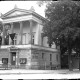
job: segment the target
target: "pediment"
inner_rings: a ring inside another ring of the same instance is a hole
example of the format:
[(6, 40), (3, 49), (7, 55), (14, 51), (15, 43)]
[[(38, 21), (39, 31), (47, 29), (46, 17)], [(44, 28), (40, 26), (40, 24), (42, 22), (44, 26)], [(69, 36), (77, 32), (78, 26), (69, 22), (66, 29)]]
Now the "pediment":
[(14, 9), (6, 13), (2, 16), (3, 18), (16, 16), (27, 14), (32, 13), (28, 10), (18, 9)]
[(19, 11), (16, 11), (6, 16), (7, 17), (17, 16), (20, 15), (27, 14), (27, 13)]

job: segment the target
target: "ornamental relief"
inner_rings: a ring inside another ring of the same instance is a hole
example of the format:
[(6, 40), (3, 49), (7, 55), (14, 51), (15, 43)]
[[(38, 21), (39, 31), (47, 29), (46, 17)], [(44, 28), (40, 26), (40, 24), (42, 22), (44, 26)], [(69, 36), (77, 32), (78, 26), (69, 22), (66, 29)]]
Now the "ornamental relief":
[(5, 29), (6, 30), (10, 30), (11, 29), (11, 25), (10, 24), (6, 24), (4, 25)]

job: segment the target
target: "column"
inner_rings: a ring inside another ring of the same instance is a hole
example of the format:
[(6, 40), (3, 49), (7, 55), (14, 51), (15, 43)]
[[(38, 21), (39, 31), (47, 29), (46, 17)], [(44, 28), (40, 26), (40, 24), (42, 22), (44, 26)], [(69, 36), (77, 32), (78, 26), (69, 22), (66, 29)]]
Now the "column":
[(35, 44), (38, 45), (39, 45), (40, 39), (40, 34), (39, 36), (40, 32), (39, 27), (39, 23), (37, 23), (36, 33), (35, 40)]
[(30, 39), (29, 43), (32, 44), (32, 20), (28, 21), (30, 22)]
[[(10, 34), (14, 33), (13, 32), (13, 23), (10, 23), (11, 27), (9, 35)], [(9, 44), (12, 45), (14, 45), (12, 43), (11, 36), (9, 39)]]
[(44, 36), (43, 38), (43, 33), (41, 33), (41, 44), (43, 47), (43, 40)]
[(41, 34), (40, 27), (41, 27), (39, 23), (38, 24), (38, 28), (37, 35), (38, 33), (37, 38), (37, 45), (41, 45)]
[(5, 24), (3, 24), (3, 30), (2, 41), (2, 45), (6, 44), (4, 43), (5, 35)]
[(17, 69), (18, 61), (18, 53), (16, 51), (16, 67)]
[(18, 22), (20, 23), (20, 38), (21, 36), (20, 42), (20, 46), (22, 43), (22, 32), (23, 34), (22, 22)]
[(16, 54), (16, 68), (19, 68), (19, 51), (17, 51)]
[(9, 67), (11, 67), (11, 57), (10, 48), (8, 48), (9, 54), (8, 66)]
[(11, 33), (13, 33), (13, 23), (9, 23), (11, 24)]
[(11, 64), (11, 53), (9, 51), (9, 61), (8, 65), (10, 68)]

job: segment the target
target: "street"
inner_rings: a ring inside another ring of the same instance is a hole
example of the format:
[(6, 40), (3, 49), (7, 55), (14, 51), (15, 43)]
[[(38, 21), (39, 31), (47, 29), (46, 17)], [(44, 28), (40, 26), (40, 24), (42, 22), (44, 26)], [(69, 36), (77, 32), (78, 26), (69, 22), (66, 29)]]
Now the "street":
[(76, 79), (80, 78), (80, 71), (77, 69), (72, 71), (66, 70), (27, 70), (23, 69), (23, 70), (18, 69), (14, 69), (12, 70), (0, 70), (0, 79), (75, 79), (76, 77)]

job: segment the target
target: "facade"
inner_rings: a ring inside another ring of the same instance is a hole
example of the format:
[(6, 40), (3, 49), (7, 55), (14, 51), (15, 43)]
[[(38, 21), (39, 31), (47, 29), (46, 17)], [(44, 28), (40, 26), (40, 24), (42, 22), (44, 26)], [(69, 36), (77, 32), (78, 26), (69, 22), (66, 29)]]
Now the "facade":
[(3, 33), (1, 33), (2, 39), (2, 44), (0, 48), (0, 67), (2, 67), (7, 64), (8, 67), (13, 68), (30, 69), (51, 69), (60, 68), (60, 57), (59, 50), (57, 50), (55, 44), (53, 44), (52, 48), (49, 48), (47, 41), (47, 37), (43, 37), (43, 33), (42, 31), (43, 27), (43, 23), (44, 23), (46, 19), (41, 16), (34, 11), (34, 9), (26, 10), (17, 8), (16, 6), (15, 8), (14, 8), (8, 12), (2, 15), (1, 17), (3, 21)]

